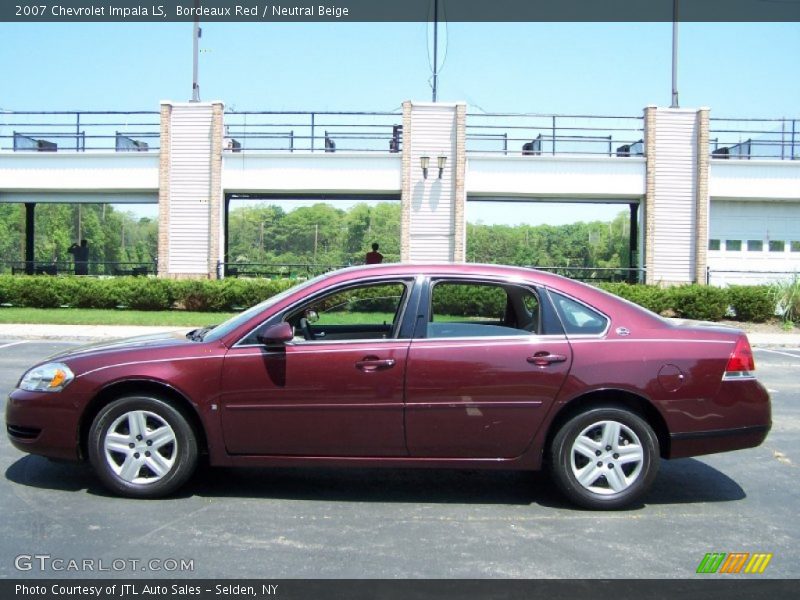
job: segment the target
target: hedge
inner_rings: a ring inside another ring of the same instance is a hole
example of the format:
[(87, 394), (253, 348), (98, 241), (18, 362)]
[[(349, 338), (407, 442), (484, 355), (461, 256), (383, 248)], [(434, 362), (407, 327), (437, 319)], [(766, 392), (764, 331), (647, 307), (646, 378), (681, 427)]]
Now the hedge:
[(119, 277), (103, 279), (89, 277), (59, 276), (20, 276), (0, 275), (0, 303), (22, 307), (53, 308), (63, 306), (106, 309), (119, 307), (140, 310), (169, 310), (175, 308), (195, 311), (222, 312), (246, 308), (297, 284), (297, 280), (287, 279), (265, 280), (261, 279), (189, 280), (174, 280), (149, 277)]
[[(119, 277), (106, 279), (68, 276), (22, 276), (0, 275), (0, 303), (23, 307), (50, 308), (65, 306), (85, 308), (110, 308), (121, 307), (142, 310), (182, 309), (205, 312), (222, 312), (247, 308), (295, 285), (298, 281), (291, 279), (249, 279), (229, 278), (222, 280), (174, 280), (149, 277)], [(729, 314), (742, 321), (760, 322), (773, 318), (776, 312), (776, 290), (774, 286), (735, 286), (725, 289), (708, 286), (691, 285), (668, 288), (648, 285), (620, 283), (602, 283), (599, 287), (660, 314), (669, 313), (688, 319), (717, 321)], [(450, 285), (438, 287), (434, 299), (434, 310), (448, 314), (501, 314), (505, 307), (505, 297), (497, 288)], [(382, 286), (375, 286), (361, 291), (358, 299), (372, 299), (373, 310), (394, 310), (395, 302)]]

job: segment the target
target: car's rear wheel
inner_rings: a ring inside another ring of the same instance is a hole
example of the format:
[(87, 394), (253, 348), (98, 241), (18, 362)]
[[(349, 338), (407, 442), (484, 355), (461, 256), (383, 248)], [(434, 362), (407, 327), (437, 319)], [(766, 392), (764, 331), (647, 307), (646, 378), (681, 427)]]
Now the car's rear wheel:
[(615, 509), (627, 506), (639, 499), (649, 488), (657, 474), (659, 457), (658, 439), (653, 430), (645, 420), (627, 409), (612, 407), (598, 407), (583, 412), (573, 417), (564, 424), (554, 437), (551, 447), (551, 469), (556, 484), (571, 501), (583, 507), (593, 509)]
[(125, 496), (141, 498), (153, 498), (165, 496), (175, 491), (187, 481), (197, 466), (198, 454), (196, 435), (187, 419), (180, 410), (158, 398), (150, 397), (129, 396), (117, 400), (104, 407), (95, 418), (89, 432), (88, 447), (90, 462), (105, 485), (114, 492)]

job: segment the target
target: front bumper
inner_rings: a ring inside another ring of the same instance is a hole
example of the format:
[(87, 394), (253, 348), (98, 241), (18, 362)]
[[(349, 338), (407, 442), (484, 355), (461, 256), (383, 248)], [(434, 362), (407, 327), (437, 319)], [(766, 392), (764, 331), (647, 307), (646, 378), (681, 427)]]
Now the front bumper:
[(17, 389), (10, 394), (7, 401), (5, 419), (8, 438), (14, 447), (24, 452), (65, 460), (80, 460), (79, 441), (79, 426), (80, 414), (76, 403), (67, 393), (52, 393), (30, 392)]

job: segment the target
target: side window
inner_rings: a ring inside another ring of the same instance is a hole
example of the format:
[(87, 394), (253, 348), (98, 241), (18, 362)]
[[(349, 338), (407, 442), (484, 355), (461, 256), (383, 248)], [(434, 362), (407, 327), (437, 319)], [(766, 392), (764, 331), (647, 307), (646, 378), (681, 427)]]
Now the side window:
[(403, 282), (386, 283), (365, 285), (343, 289), (321, 297), (290, 312), (286, 319), (295, 329), (296, 338), (311, 341), (323, 341), (381, 339), (394, 338), (407, 288)]
[(432, 286), (430, 320), (427, 326), (426, 337), (431, 338), (529, 335), (539, 332), (540, 324), (539, 300), (535, 293), (525, 288), (490, 283), (472, 282), (451, 282), (439, 281)]
[(578, 302), (551, 290), (550, 295), (562, 321), (564, 327), (567, 334), (601, 334), (606, 330), (608, 323), (608, 319), (598, 312)]

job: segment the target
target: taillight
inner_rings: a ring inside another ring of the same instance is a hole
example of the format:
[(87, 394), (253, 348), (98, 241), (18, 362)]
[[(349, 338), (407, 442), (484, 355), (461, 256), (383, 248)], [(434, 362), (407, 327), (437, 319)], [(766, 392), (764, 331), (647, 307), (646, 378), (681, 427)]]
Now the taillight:
[(752, 350), (746, 335), (742, 335), (738, 339), (735, 347), (728, 361), (725, 371), (725, 375), (733, 377), (751, 376), (751, 372), (755, 370), (755, 365)]

